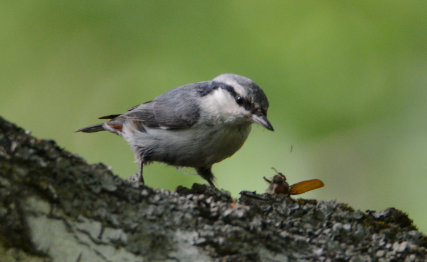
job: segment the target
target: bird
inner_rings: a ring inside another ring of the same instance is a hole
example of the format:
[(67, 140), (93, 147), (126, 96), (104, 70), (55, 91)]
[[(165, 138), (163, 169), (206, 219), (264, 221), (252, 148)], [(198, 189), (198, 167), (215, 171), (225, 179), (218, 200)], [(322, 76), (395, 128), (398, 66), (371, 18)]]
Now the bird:
[(149, 101), (130, 108), (126, 113), (109, 115), (98, 118), (110, 120), (107, 122), (90, 126), (80, 129), (74, 132), (92, 133), (102, 131), (108, 131), (118, 135), (128, 142), (134, 154), (135, 162), (139, 163), (139, 171), (128, 179), (140, 185), (144, 184), (143, 171), (143, 166), (155, 161), (178, 167), (190, 167), (195, 169), (198, 175), (207, 181), (209, 185), (215, 187), (212, 165), (230, 157), (242, 147), (250, 132), (252, 124), (256, 123), (271, 131), (275, 131), (267, 118), (267, 112), (269, 105), (268, 99), (261, 87), (248, 78), (237, 74), (226, 73), (218, 76), (212, 80), (189, 84), (172, 89)]

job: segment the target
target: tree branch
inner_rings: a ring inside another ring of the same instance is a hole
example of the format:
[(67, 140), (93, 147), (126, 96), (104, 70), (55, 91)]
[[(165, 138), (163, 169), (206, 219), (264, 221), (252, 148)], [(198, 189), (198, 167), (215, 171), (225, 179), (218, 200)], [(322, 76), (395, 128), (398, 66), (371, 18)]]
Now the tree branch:
[(424, 261), (427, 257), (427, 238), (417, 230), (407, 215), (398, 210), (390, 208), (380, 212), (363, 212), (333, 201), (295, 200), (283, 195), (274, 196), (243, 191), (237, 204), (228, 192), (197, 184), (190, 189), (178, 187), (176, 191), (154, 190), (148, 187), (134, 188), (115, 175), (104, 164), (89, 164), (84, 160), (58, 147), (54, 141), (39, 140), (0, 117), (0, 261), (204, 261), (341, 261), (405, 261)]

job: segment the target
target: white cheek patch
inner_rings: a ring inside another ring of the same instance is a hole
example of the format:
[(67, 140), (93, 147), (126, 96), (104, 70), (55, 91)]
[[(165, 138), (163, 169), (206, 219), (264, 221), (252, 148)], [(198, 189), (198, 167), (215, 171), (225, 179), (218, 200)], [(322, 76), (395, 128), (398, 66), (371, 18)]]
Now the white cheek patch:
[(203, 101), (200, 106), (203, 107), (203, 111), (207, 111), (209, 115), (213, 116), (217, 119), (223, 119), (223, 121), (230, 121), (235, 118), (246, 114), (246, 110), (241, 106), (237, 104), (234, 97), (226, 90), (219, 88), (214, 91), (211, 95), (204, 97)]
[(217, 88), (213, 93), (214, 103), (216, 103), (220, 106), (218, 107), (223, 107), (238, 106), (236, 102), (235, 103), (235, 98), (227, 91), (221, 88)]
[(220, 115), (226, 115), (234, 111), (238, 110), (239, 106), (236, 102), (234, 97), (227, 91), (221, 88), (215, 90), (210, 98), (207, 99), (209, 102), (211, 108), (210, 109), (212, 113), (216, 112)]

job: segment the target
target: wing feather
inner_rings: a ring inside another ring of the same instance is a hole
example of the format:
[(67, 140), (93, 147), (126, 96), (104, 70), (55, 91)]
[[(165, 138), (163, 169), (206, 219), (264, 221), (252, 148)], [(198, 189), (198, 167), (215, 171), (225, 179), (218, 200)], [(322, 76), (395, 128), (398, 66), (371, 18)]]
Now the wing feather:
[(130, 108), (128, 112), (120, 116), (132, 121), (143, 124), (145, 126), (150, 128), (173, 129), (183, 129), (188, 128), (197, 123), (200, 117), (200, 110), (198, 102), (198, 98), (205, 95), (216, 87), (212, 85), (213, 81), (186, 85), (171, 90), (163, 94), (151, 101)]

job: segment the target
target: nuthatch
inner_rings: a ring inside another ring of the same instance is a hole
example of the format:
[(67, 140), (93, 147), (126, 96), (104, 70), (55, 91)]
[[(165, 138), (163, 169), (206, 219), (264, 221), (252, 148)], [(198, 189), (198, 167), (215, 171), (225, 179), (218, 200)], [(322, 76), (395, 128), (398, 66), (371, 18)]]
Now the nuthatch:
[(261, 88), (251, 80), (243, 76), (232, 74), (222, 74), (210, 81), (201, 82), (178, 87), (162, 94), (153, 100), (130, 108), (127, 113), (104, 116), (99, 119), (112, 119), (107, 122), (80, 129), (75, 132), (91, 133), (105, 130), (119, 135), (125, 139), (130, 145), (136, 160), (139, 164), (139, 173), (130, 177), (138, 183), (144, 183), (143, 176), (143, 165), (155, 161), (162, 162), (174, 166), (191, 167), (195, 168), (198, 174), (212, 186), (214, 178), (211, 169), (212, 165), (221, 161), (231, 156), (242, 147), (250, 132), (252, 123), (257, 123), (269, 130), (274, 131), (266, 116), (269, 105), (267, 97)]

